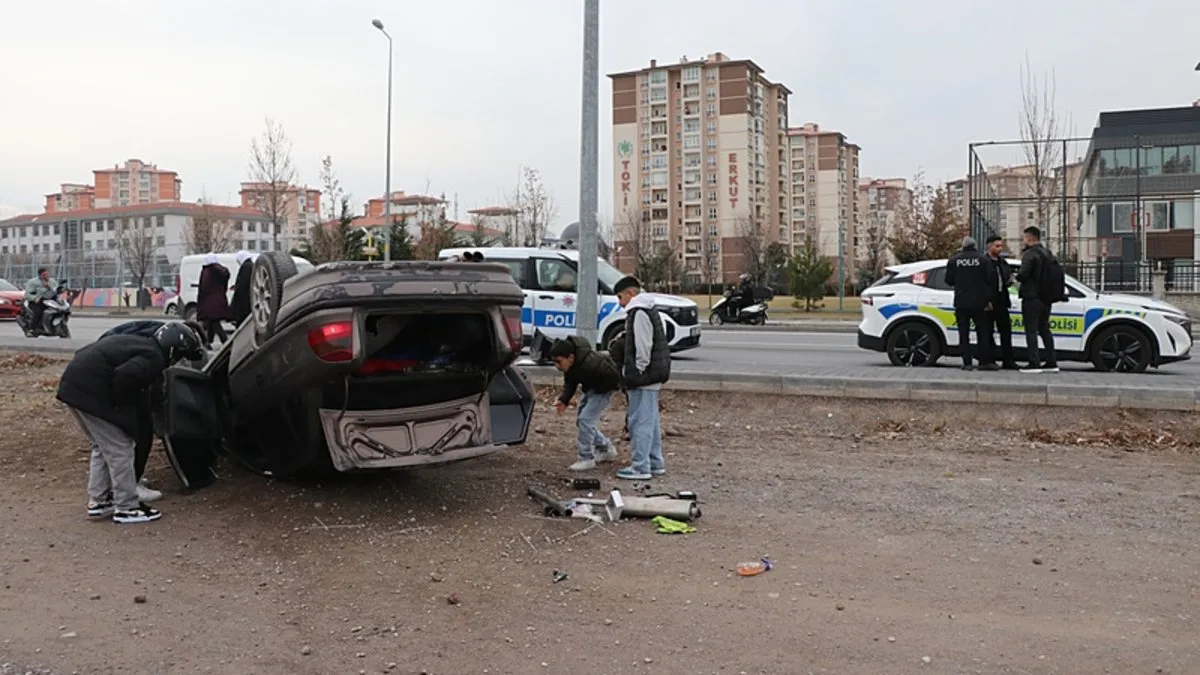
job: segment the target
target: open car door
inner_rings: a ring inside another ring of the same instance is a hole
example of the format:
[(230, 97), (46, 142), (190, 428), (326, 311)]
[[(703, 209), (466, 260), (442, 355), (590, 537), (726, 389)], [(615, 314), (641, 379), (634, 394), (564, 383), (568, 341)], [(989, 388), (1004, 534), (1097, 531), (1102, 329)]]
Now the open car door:
[(164, 397), (159, 433), (163, 440), (169, 462), (181, 481), (185, 490), (194, 490), (208, 486), (216, 479), (213, 469), (221, 440), (221, 423), (217, 411), (217, 403), (208, 373), (185, 366), (173, 366), (164, 372)]
[(492, 434), (492, 443), (496, 445), (517, 445), (525, 442), (532, 416), (535, 399), (533, 389), (526, 375), (512, 366), (508, 366), (493, 378), (488, 389)]

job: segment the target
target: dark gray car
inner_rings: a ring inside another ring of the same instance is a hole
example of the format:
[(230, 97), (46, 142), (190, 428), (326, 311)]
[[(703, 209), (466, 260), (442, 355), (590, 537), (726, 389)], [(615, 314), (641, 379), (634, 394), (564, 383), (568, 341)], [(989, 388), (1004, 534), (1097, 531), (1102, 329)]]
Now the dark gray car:
[(324, 264), (298, 275), (290, 256), (265, 252), (256, 259), (251, 290), (252, 314), (201, 370), (180, 366), (167, 370), (160, 427), (172, 464), (188, 488), (210, 483), (212, 462), (218, 452), (225, 452), (257, 472), (279, 476), (320, 475), (335, 471), (418, 467), (481, 456), (525, 441), (534, 405), (533, 391), (526, 377), (512, 366), (521, 350), (521, 291), (503, 265), (466, 262), (344, 262)]

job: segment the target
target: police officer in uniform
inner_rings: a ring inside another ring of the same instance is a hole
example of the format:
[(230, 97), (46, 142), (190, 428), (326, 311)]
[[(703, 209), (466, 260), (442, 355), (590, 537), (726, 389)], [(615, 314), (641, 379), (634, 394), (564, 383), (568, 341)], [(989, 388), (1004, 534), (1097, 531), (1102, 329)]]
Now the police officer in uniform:
[(991, 317), (986, 310), (993, 298), (998, 279), (995, 267), (987, 257), (979, 251), (975, 239), (968, 236), (963, 239), (961, 251), (948, 260), (945, 277), (946, 284), (954, 288), (954, 305), (964, 370), (974, 370), (969, 328), (973, 322), (976, 330), (979, 367), (984, 370), (998, 370), (991, 351)]

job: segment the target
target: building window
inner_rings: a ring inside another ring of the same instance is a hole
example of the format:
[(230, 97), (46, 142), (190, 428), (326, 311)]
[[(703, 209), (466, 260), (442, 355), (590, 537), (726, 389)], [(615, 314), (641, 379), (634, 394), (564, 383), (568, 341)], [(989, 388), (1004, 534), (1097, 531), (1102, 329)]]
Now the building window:
[(155, 242), (156, 247), (162, 248), (166, 246), (165, 236), (157, 236)]
[(686, 82), (694, 82), (699, 81), (701, 68), (698, 66), (691, 66), (684, 69), (682, 79)]
[(711, 116), (716, 114), (716, 104), (708, 104), (706, 107), (706, 113)]
[(87, 233), (91, 233), (92, 231), (92, 221), (88, 221), (84, 223), (84, 232)]
[(718, 209), (715, 207), (709, 207), (708, 212), (708, 217), (711, 219), (716, 219), (718, 216)]
[(256, 250), (256, 246), (257, 242), (252, 239), (245, 241), (247, 251), (251, 251)]
[(661, 70), (657, 70), (650, 73), (649, 80), (651, 84), (662, 84), (666, 83), (667, 75), (665, 71)]
[(160, 215), (156, 217), (156, 227), (160, 229), (165, 228), (165, 216)]
[(715, 171), (708, 174), (708, 184), (717, 184), (718, 180), (718, 175)]

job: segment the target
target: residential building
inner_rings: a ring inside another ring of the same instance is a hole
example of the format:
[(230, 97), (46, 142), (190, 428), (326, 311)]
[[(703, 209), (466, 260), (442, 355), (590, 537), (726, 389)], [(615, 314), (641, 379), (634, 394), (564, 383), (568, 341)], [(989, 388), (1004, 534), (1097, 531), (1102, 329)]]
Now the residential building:
[(253, 182), (242, 182), (239, 192), (241, 207), (256, 209), (265, 212), (271, 211), (272, 201), (278, 193), (282, 208), (279, 214), (281, 222), (277, 250), (290, 250), (306, 238), (311, 228), (321, 223), (321, 191), (310, 187), (281, 184), (273, 191), (269, 183)]
[(122, 165), (116, 164), (111, 168), (93, 170), (93, 184), (62, 184), (59, 192), (45, 196), (45, 213), (51, 213), (85, 209), (104, 208), (160, 202), (173, 202), (182, 200), (181, 189), (182, 184), (176, 172), (162, 169), (137, 159), (129, 159)]
[[(1079, 222), (1082, 261), (1162, 263), (1170, 282), (1178, 269), (1191, 268), (1200, 256), (1200, 153), (1200, 106), (1101, 112), (1081, 168), (1081, 187), (1078, 200), (1087, 205)], [(1200, 283), (1189, 273), (1188, 290), (1200, 290)], [(1143, 268), (1143, 278), (1137, 282), (1140, 287), (1148, 288)]]
[[(422, 226), (438, 222), (447, 218), (447, 210), (448, 202), (442, 197), (435, 197), (424, 195), (409, 195), (402, 191), (394, 191), (391, 196), (391, 217), (394, 222), (403, 223), (415, 241), (421, 237)], [(364, 206), (364, 215), (353, 220), (356, 226), (366, 228), (383, 228), (388, 224), (385, 215), (387, 200), (382, 197), (370, 199)]]
[(946, 182), (943, 186), (952, 212), (957, 216), (960, 222), (968, 222), (968, 215), (969, 211), (967, 197), (967, 178), (962, 178)]
[[(1010, 252), (1021, 251), (1024, 229), (1034, 225), (1043, 231), (1043, 241), (1057, 253), (1067, 258), (1075, 256), (1078, 246), (1079, 199), (1078, 195), (1083, 163), (1077, 161), (1068, 164), (1059, 164), (1047, 170), (1042, 180), (1044, 185), (1039, 196), (1037, 165), (990, 166), (970, 178), (947, 182), (947, 194), (956, 215), (964, 218), (973, 211), (976, 216), (971, 229), (972, 235), (982, 243), (991, 234), (1001, 236)], [(963, 188), (970, 185), (969, 194), (963, 195)]]
[(791, 228), (794, 245), (802, 243), (806, 236), (811, 236), (822, 256), (835, 259), (842, 255), (851, 279), (855, 268), (854, 242), (859, 235), (860, 213), (859, 196), (861, 147), (848, 141), (843, 133), (821, 129), (817, 123), (808, 123), (787, 131), (788, 151), (791, 173)]
[(858, 203), (859, 225), (852, 239), (855, 260), (861, 261), (867, 258), (869, 248), (873, 246), (882, 246), (885, 251), (889, 250), (886, 244), (888, 238), (894, 235), (896, 226), (911, 214), (913, 194), (905, 178), (892, 178), (888, 179), (869, 179), (861, 183), (858, 190)]
[(519, 209), (507, 206), (488, 206), (467, 211), (473, 222), (479, 222), (485, 227), (500, 232), (510, 242), (516, 241), (516, 232), (521, 213)]
[[(207, 251), (192, 251), (189, 242), (195, 218), (217, 219), (225, 224), (220, 231), (227, 250), (267, 250), (270, 243), (269, 224), (265, 215), (256, 209), (177, 202), (157, 202), (146, 204), (24, 215), (0, 221), (0, 259), (3, 263), (4, 278), (19, 281), (33, 276), (38, 265), (54, 268), (56, 277), (78, 283), (88, 280), (92, 284), (118, 286), (129, 281), (141, 268), (149, 279), (146, 285), (168, 285), (182, 255)], [(97, 277), (106, 277), (108, 282), (96, 281)]]
[(766, 79), (764, 70), (749, 59), (734, 60), (719, 52), (697, 60), (682, 57), (678, 63), (660, 64), (652, 59), (647, 69), (609, 74), (613, 87), (614, 209), (614, 262), (625, 271), (633, 270), (640, 250), (668, 251), (675, 255), (686, 278), (692, 283), (734, 281), (746, 266), (745, 244), (750, 236), (763, 242), (792, 242), (791, 223), (787, 213), (790, 182), (786, 157), (789, 88)]

